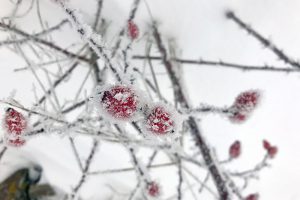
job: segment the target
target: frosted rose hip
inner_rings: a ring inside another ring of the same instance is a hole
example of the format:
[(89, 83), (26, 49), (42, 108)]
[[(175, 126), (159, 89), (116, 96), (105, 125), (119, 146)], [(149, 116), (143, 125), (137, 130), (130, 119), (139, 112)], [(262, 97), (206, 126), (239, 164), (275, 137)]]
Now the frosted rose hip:
[(171, 133), (175, 131), (174, 128), (175, 123), (173, 119), (172, 114), (165, 109), (164, 107), (160, 106), (152, 108), (152, 109), (147, 117), (146, 122), (146, 126), (148, 130), (158, 135), (163, 135), (169, 133)]
[(20, 135), (26, 130), (27, 126), (27, 122), (24, 116), (19, 112), (12, 108), (8, 108), (6, 111), (5, 120), (5, 127), (8, 134), (19, 135)]
[(120, 119), (128, 119), (132, 117), (136, 113), (138, 104), (138, 98), (134, 91), (130, 88), (125, 86), (119, 85), (121, 86), (115, 86), (104, 91), (100, 103), (103, 109), (110, 115), (115, 118)]
[(243, 92), (237, 96), (233, 106), (239, 110), (240, 111), (252, 111), (256, 106), (258, 102), (260, 95), (258, 91), (254, 90), (251, 90)]

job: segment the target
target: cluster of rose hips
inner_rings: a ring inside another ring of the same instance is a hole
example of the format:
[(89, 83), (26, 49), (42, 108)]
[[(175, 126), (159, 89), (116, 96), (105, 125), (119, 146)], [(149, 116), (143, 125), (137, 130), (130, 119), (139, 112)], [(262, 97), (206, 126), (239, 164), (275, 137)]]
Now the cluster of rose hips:
[[(230, 158), (235, 159), (239, 157), (241, 153), (241, 142), (237, 140), (232, 144), (231, 145), (229, 149), (229, 154)], [(278, 149), (277, 147), (270, 144), (267, 140), (263, 140), (263, 148), (266, 150), (267, 154), (270, 158), (274, 158), (278, 151)]]
[(5, 130), (4, 139), (7, 145), (13, 146), (15, 147), (19, 147), (24, 145), (26, 141), (24, 137), (24, 135), (26, 132), (28, 125), (26, 118), (19, 112), (12, 108), (7, 108), (9, 109), (6, 109), (5, 117), (3, 122), (4, 130)]
[(252, 112), (257, 106), (259, 102), (260, 96), (260, 92), (256, 90), (250, 90), (242, 93), (237, 96), (234, 103), (233, 104), (229, 109), (231, 112), (229, 117), (232, 122), (243, 122), (249, 117)]
[[(239, 157), (241, 153), (241, 142), (237, 140), (232, 144), (231, 145), (229, 149), (229, 155), (231, 159), (235, 159)], [(276, 155), (278, 150), (276, 146), (271, 145), (267, 140), (263, 140), (263, 147), (267, 152), (267, 156), (271, 158), (274, 158), (275, 154)], [(247, 200), (257, 200), (259, 199), (259, 195), (257, 194), (250, 194), (244, 199)]]
[(143, 98), (143, 94), (139, 92), (130, 86), (122, 85), (115, 85), (100, 89), (97, 93), (96, 100), (96, 106), (100, 108), (101, 114), (106, 114), (109, 118), (113, 120), (124, 121), (133, 121), (137, 119), (137, 117), (142, 116), (144, 120), (143, 129), (147, 132), (153, 133), (155, 135), (159, 135), (161, 136), (176, 132), (176, 128), (178, 124), (176, 119), (178, 118), (176, 111), (174, 111), (166, 105), (162, 104), (153, 104), (148, 102)]

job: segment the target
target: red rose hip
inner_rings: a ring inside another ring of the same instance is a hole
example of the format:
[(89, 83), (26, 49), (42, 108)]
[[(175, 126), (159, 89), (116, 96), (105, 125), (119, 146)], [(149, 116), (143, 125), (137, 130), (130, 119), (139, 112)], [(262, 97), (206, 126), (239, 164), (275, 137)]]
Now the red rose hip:
[(104, 91), (100, 102), (102, 108), (111, 116), (117, 119), (129, 119), (134, 116), (137, 110), (138, 104), (138, 97), (135, 92), (135, 91), (128, 87), (122, 85), (118, 85), (110, 88)]
[(251, 90), (243, 92), (236, 97), (235, 101), (233, 106), (238, 110), (241, 111), (251, 111), (255, 108), (258, 103), (258, 102), (260, 95), (259, 91), (254, 90)]
[(139, 34), (139, 30), (137, 25), (132, 21), (128, 21), (127, 27), (128, 31), (127, 29), (129, 37), (133, 40), (138, 38)]
[(8, 135), (20, 135), (26, 130), (27, 126), (27, 122), (24, 116), (19, 112), (12, 108), (8, 108), (6, 111), (5, 120), (4, 125)]
[(162, 135), (175, 132), (174, 128), (175, 124), (172, 114), (163, 107), (162, 106), (158, 106), (153, 108), (152, 109), (147, 117), (146, 122), (146, 126), (148, 130), (157, 135)]
[(240, 141), (236, 141), (230, 146), (229, 153), (230, 157), (233, 158), (238, 158), (240, 156), (241, 152), (241, 145)]

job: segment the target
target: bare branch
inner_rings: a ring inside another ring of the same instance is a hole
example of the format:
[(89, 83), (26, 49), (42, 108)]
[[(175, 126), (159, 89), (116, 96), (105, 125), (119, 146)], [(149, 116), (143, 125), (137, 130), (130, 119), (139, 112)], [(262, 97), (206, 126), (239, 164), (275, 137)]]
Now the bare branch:
[(278, 58), (286, 63), (290, 64), (290, 65), (299, 69), (300, 68), (300, 64), (299, 63), (288, 56), (274, 44), (270, 41), (257, 32), (244, 22), (238, 17), (237, 17), (233, 11), (227, 11), (226, 13), (226, 17), (234, 22), (238, 25), (243, 29), (245, 30), (252, 36), (260, 42), (267, 48), (271, 50)]

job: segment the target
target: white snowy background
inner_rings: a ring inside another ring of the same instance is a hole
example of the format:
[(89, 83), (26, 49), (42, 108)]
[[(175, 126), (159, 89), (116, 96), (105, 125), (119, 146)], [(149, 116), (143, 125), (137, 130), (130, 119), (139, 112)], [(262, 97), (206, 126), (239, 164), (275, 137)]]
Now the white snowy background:
[[(231, 169), (246, 169), (253, 166), (262, 159), (264, 152), (261, 144), (263, 139), (267, 139), (279, 148), (278, 154), (272, 162), (272, 168), (262, 171), (260, 180), (252, 181), (247, 193), (258, 192), (262, 200), (300, 200), (300, 172), (299, 168), (300, 162), (300, 125), (299, 121), (300, 109), (300, 74), (296, 73), (256, 72), (247, 72), (219, 67), (188, 65), (183, 65), (184, 77), (189, 96), (195, 106), (201, 103), (207, 103), (218, 106), (230, 105), (237, 94), (244, 90), (257, 88), (263, 90), (263, 99), (260, 106), (246, 123), (239, 125), (231, 123), (224, 118), (217, 115), (207, 115), (202, 117), (201, 128), (208, 142), (215, 147), (220, 159), (226, 159), (229, 145), (236, 139), (241, 140), (243, 147), (242, 157), (230, 164)], [(182, 58), (217, 60), (256, 65), (267, 64), (290, 67), (280, 61), (268, 49), (264, 49), (261, 44), (224, 17), (224, 12), (228, 9), (232, 9), (241, 18), (263, 35), (269, 38), (289, 55), (296, 59), (300, 58), (300, 13), (300, 1), (296, 0), (184, 0), (148, 0), (152, 14), (160, 23), (160, 29), (163, 34), (175, 39), (182, 53)], [(16, 166), (28, 161), (38, 163), (44, 168), (43, 181), (48, 181), (66, 191), (70, 191), (71, 187), (75, 185), (81, 175), (67, 138), (52, 135), (39, 137), (30, 140), (26, 146), (19, 149), (9, 149), (0, 166), (0, 179), (3, 180)], [(33, 86), (38, 84), (29, 71), (15, 73), (13, 69), (25, 66), (23, 60), (7, 49), (2, 47), (0, 51), (0, 98), (6, 98), (16, 89), (15, 99), (29, 108), (34, 102)], [(119, 193), (125, 193), (135, 186), (135, 176), (133, 171), (120, 174), (106, 175), (100, 175), (89, 179), (80, 192), (84, 199), (106, 199), (113, 193), (109, 185), (113, 186)], [(96, 159), (92, 166), (92, 170), (127, 167), (131, 166), (129, 157), (121, 145), (115, 144), (101, 143)], [(132, 0), (105, 0), (103, 15), (112, 21), (111, 36), (112, 39), (128, 15)], [(153, 176), (159, 180), (164, 187), (164, 200), (176, 193), (176, 170), (172, 172), (169, 168), (153, 169)], [(66, 16), (60, 8), (48, 0), (40, 0), (42, 14), (43, 18), (53, 25)], [(78, 67), (73, 74), (71, 83), (65, 84), (57, 90), (58, 95), (74, 95), (71, 91), (77, 87), (73, 85), (81, 81), (89, 68)], [(95, 12), (95, 0), (71, 0), (71, 5), (81, 11), (86, 21), (90, 22)], [(68, 26), (60, 31), (52, 35), (63, 46), (81, 38)], [(150, 21), (144, 2), (142, 1), (135, 20), (142, 31), (146, 29)], [(23, 19), (15, 21), (19, 27), (28, 31), (33, 30), (40, 25), (33, 14)], [(91, 146), (91, 139), (79, 136), (75, 141), (84, 159)], [(9, 15), (12, 10), (12, 3), (8, 0), (0, 0), (0, 17)], [(165, 88), (164, 94), (171, 93), (170, 87), (160, 76), (160, 82)], [(24, 0), (23, 10), (27, 10), (30, 0)], [(2, 120), (5, 106), (0, 104), (0, 116)], [(165, 160), (164, 155), (159, 155), (156, 162)], [(138, 156), (143, 158), (143, 153), (139, 152)], [(212, 199), (208, 194), (205, 200)], [(191, 199), (187, 194), (184, 199)], [(88, 83), (91, 89), (93, 83)], [(143, 51), (136, 50), (142, 55)]]

